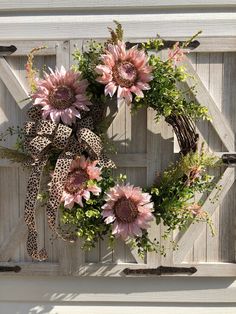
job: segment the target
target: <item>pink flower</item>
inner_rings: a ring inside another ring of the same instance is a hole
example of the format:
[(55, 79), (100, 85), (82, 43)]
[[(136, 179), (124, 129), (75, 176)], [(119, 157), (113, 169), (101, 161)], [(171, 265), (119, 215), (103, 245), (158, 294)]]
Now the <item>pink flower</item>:
[(191, 212), (193, 216), (193, 217), (204, 218), (207, 216), (206, 212), (202, 210), (201, 206), (195, 203), (194, 204), (190, 204), (187, 208), (187, 210)]
[(59, 72), (58, 68), (54, 73), (50, 68), (50, 74), (44, 73), (44, 79), (38, 80), (37, 83), (37, 88), (36, 92), (31, 96), (34, 100), (33, 105), (38, 105), (42, 106), (42, 115), (43, 119), (50, 119), (54, 122), (59, 123), (61, 119), (61, 121), (66, 125), (70, 125), (76, 121), (76, 117), (81, 119), (81, 111), (89, 111), (88, 106), (92, 105), (85, 94), (88, 84), (87, 80), (80, 80), (80, 73), (72, 71), (71, 70), (67, 71), (62, 66)]
[(185, 54), (189, 53), (189, 51), (188, 50), (184, 50), (179, 46), (179, 42), (176, 42), (176, 43), (173, 47), (172, 49), (168, 49), (168, 60), (172, 60), (174, 63), (175, 66), (177, 64), (175, 63), (182, 61), (184, 58)]
[(125, 240), (129, 237), (136, 237), (142, 235), (142, 231), (150, 227), (148, 223), (155, 218), (151, 212), (153, 208), (153, 203), (150, 202), (151, 196), (147, 193), (142, 193), (141, 188), (132, 186), (128, 184), (126, 185), (117, 185), (109, 190), (107, 193), (106, 202), (103, 206), (102, 216), (105, 218), (105, 223), (108, 224), (113, 223), (113, 228), (112, 233), (117, 237), (121, 237)]
[(123, 100), (126, 104), (130, 104), (132, 101), (132, 93), (140, 97), (144, 97), (143, 90), (147, 90), (151, 88), (148, 83), (153, 79), (151, 74), (152, 68), (148, 64), (148, 60), (147, 56), (143, 50), (138, 50), (137, 47), (133, 47), (127, 51), (125, 47), (125, 43), (119, 41), (117, 45), (109, 44), (105, 54), (104, 53), (101, 57), (103, 64), (98, 65), (96, 68), (96, 72), (101, 76), (97, 78), (97, 81), (105, 85), (105, 95), (110, 95), (111, 98), (117, 90), (118, 106)]
[(88, 159), (83, 156), (78, 157), (72, 162), (69, 174), (68, 175), (67, 180), (65, 184), (63, 193), (61, 201), (64, 202), (64, 207), (71, 209), (74, 205), (76, 203), (83, 207), (83, 199), (88, 200), (90, 199), (90, 194), (99, 195), (101, 191), (101, 188), (97, 186), (96, 181), (101, 181), (101, 169), (98, 167), (96, 167), (97, 161), (92, 162)]

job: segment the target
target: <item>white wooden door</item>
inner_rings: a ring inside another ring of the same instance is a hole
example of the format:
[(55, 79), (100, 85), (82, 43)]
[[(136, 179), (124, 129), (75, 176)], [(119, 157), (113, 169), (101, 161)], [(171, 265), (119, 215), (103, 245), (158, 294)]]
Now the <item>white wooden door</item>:
[[(235, 257), (235, 199), (234, 168), (229, 168), (224, 171), (222, 178), (223, 189), (219, 193), (219, 201), (213, 205), (210, 201), (211, 194), (205, 203), (204, 208), (212, 214), (217, 231), (215, 238), (211, 238), (209, 231), (204, 224), (193, 224), (185, 234), (176, 234), (172, 235), (179, 244), (179, 250), (173, 252), (169, 251), (165, 257), (150, 252), (143, 261), (121, 241), (117, 242), (114, 250), (108, 249), (106, 241), (100, 242), (95, 250), (84, 254), (80, 249), (79, 241), (73, 244), (57, 240), (52, 241), (47, 225), (43, 208), (38, 208), (38, 226), (41, 246), (45, 246), (49, 254), (49, 260), (45, 262), (32, 262), (27, 255), (25, 247), (26, 228), (23, 222), (23, 214), (27, 175), (28, 174), (19, 167), (2, 160), (0, 171), (0, 257), (1, 265), (19, 265), (22, 269), (19, 274), (59, 274), (105, 276), (124, 276), (123, 269), (128, 268), (144, 268), (157, 267), (161, 265), (175, 265), (196, 266), (197, 270), (194, 276), (236, 276)], [(234, 139), (236, 110), (234, 104), (236, 85), (236, 47), (229, 43), (222, 51), (221, 39), (215, 39), (210, 42), (206, 39), (201, 41), (201, 47), (190, 56), (191, 63), (186, 63), (190, 72), (195, 69), (198, 74), (198, 101), (208, 106), (213, 118), (212, 126), (206, 122), (199, 125), (199, 130), (212, 151), (222, 152), (229, 151), (234, 151)], [(131, 115), (128, 107), (122, 107), (116, 117), (107, 133), (113, 138), (118, 152), (114, 159), (118, 166), (116, 172), (126, 174), (129, 182), (142, 186), (151, 185), (156, 173), (162, 171), (175, 157), (173, 135), (172, 129), (162, 120), (158, 125), (154, 121), (154, 113), (151, 109), (139, 111), (136, 115)], [(27, 86), (24, 67), (26, 60), (26, 54), (34, 47), (46, 44), (49, 48), (42, 51), (36, 59), (36, 66), (41, 67), (45, 64), (51, 67), (63, 65), (67, 68), (73, 63), (71, 55), (75, 48), (82, 48), (83, 40), (71, 40), (67, 41), (58, 41), (41, 42), (23, 41), (14, 43), (18, 49), (15, 54), (5, 59), (0, 59), (0, 111), (0, 131), (4, 130), (9, 126), (23, 124), (27, 107), (26, 102), (18, 102), (27, 97)], [(151, 232), (153, 237), (157, 237), (161, 243), (165, 244), (161, 237), (164, 227), (161, 225), (152, 227)], [(12, 137), (6, 144), (10, 146), (15, 142)]]
[[(76, 256), (71, 256), (71, 246), (68, 248), (63, 241), (57, 240), (52, 240), (52, 235), (47, 225), (45, 214), (45, 210), (40, 204), (36, 212), (37, 218), (37, 229), (39, 233), (39, 243), (40, 247), (45, 247), (49, 254), (49, 260), (45, 262), (33, 262), (27, 254), (25, 245), (26, 241), (27, 231), (23, 216), (27, 180), (29, 173), (16, 164), (13, 164), (5, 160), (1, 160), (0, 167), (0, 244), (0, 266), (20, 266), (21, 270), (18, 274), (44, 275), (68, 274), (72, 272), (72, 263), (78, 263), (80, 256), (77, 252), (77, 243), (73, 245), (73, 252)], [(17, 51), (12, 56), (0, 59), (0, 129), (3, 133), (9, 126), (22, 126), (26, 117), (26, 112), (30, 105), (28, 101), (21, 101), (28, 97), (28, 85), (26, 77), (25, 65), (27, 60), (26, 56), (32, 48), (46, 45), (47, 49), (41, 50), (35, 58), (35, 66), (39, 69), (43, 69), (44, 65), (54, 68), (56, 64), (65, 64), (66, 60), (65, 54), (69, 57), (69, 53), (65, 48), (67, 43), (54, 41), (47, 42), (31, 41), (18, 41), (13, 44), (17, 47)], [(6, 142), (0, 144), (10, 147), (14, 146), (15, 136), (9, 137)], [(7, 45), (5, 41), (2, 45)]]

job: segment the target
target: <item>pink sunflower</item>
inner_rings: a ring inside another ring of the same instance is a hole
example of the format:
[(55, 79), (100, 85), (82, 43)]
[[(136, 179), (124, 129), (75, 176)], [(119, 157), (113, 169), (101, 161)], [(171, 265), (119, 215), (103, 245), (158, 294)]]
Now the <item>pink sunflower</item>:
[(152, 80), (152, 74), (151, 76), (152, 68), (148, 64), (148, 58), (144, 50), (138, 50), (136, 46), (135, 46), (128, 50), (126, 50), (124, 42), (118, 42), (118, 45), (109, 44), (105, 54), (101, 55), (101, 61), (104, 62), (96, 67), (96, 72), (101, 76), (97, 78), (97, 81), (105, 85), (105, 95), (110, 95), (111, 98), (117, 90), (118, 106), (123, 101), (127, 104), (131, 104), (132, 100), (132, 93), (140, 97), (144, 97), (143, 90), (147, 90), (151, 88), (148, 83)]
[(96, 181), (101, 181), (101, 169), (95, 165), (99, 162), (95, 161), (91, 162), (91, 161), (83, 156), (75, 158), (72, 163), (65, 185), (61, 201), (64, 202), (64, 207), (71, 209), (74, 205), (76, 203), (83, 207), (83, 199), (88, 200), (90, 199), (90, 194), (99, 195), (101, 191), (101, 188), (97, 186)]
[(34, 100), (33, 105), (38, 105), (42, 106), (42, 115), (43, 119), (50, 119), (54, 122), (59, 123), (61, 119), (64, 124), (69, 125), (75, 122), (76, 118), (81, 118), (81, 111), (89, 111), (88, 106), (92, 105), (85, 94), (88, 84), (87, 80), (80, 80), (81, 73), (70, 70), (66, 71), (62, 65), (60, 70), (56, 69), (55, 73), (50, 69), (51, 74), (44, 73), (44, 79), (38, 80), (37, 83), (37, 88), (36, 92), (31, 96)]
[(153, 208), (153, 203), (150, 202), (151, 196), (147, 193), (142, 193), (141, 188), (132, 186), (128, 184), (126, 185), (117, 185), (109, 190), (107, 193), (106, 202), (103, 206), (102, 216), (105, 218), (105, 223), (108, 224), (113, 223), (113, 228), (112, 233), (117, 237), (121, 237), (125, 240), (129, 237), (134, 237), (142, 235), (142, 231), (150, 227), (149, 222), (155, 218), (151, 212)]

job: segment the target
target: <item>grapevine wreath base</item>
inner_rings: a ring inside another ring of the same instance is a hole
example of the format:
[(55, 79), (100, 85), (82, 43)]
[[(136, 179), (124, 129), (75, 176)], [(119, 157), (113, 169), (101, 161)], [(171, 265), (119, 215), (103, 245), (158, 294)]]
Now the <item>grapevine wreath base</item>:
[[(116, 22), (116, 30), (109, 29), (111, 37), (103, 43), (92, 41), (81, 51), (74, 52), (75, 65), (68, 72), (63, 68), (46, 70), (40, 78), (40, 72), (33, 67), (34, 54), (43, 47), (33, 49), (29, 55), (26, 69), (31, 91), (30, 98), (33, 102), (28, 112), (28, 119), (23, 128), (10, 128), (2, 135), (1, 140), (8, 134), (17, 134), (17, 142), (16, 149), (1, 148), (0, 157), (19, 162), (25, 167), (29, 167), (31, 172), (28, 183), (25, 207), (25, 219), (28, 229), (27, 252), (35, 260), (47, 260), (47, 254), (44, 248), (39, 250), (37, 243), (38, 237), (36, 222), (36, 202), (44, 202), (49, 226), (56, 236), (68, 241), (75, 241), (77, 237), (82, 239), (82, 248), (88, 250), (95, 246), (98, 240), (108, 236), (110, 245), (119, 237), (133, 247), (137, 247), (139, 254), (143, 257), (147, 251), (155, 251), (165, 255), (164, 249), (157, 240), (149, 238), (150, 222), (162, 223), (167, 226), (164, 238), (173, 230), (187, 228), (190, 223), (202, 221), (207, 223), (212, 227), (207, 212), (203, 211), (200, 204), (194, 202), (194, 194), (200, 192), (207, 193), (214, 188), (213, 179), (207, 172), (208, 167), (219, 165), (216, 158), (206, 154), (202, 148), (198, 149), (198, 135), (195, 130), (195, 119), (209, 119), (207, 108), (191, 100), (188, 94), (193, 90), (184, 91), (177, 88), (178, 83), (184, 82), (188, 76), (185, 69), (177, 63), (184, 59), (188, 50), (197, 46), (196, 35), (186, 42), (176, 42), (164, 41), (159, 38), (135, 45), (123, 42), (123, 31), (120, 23)], [(114, 178), (111, 171), (116, 165), (107, 156), (112, 146), (107, 137), (106, 132), (115, 115), (107, 114), (109, 106), (110, 112), (117, 112), (121, 106), (129, 106), (133, 114), (141, 108), (154, 108), (157, 122), (161, 115), (173, 128), (178, 140), (180, 148), (179, 160), (175, 164), (171, 164), (161, 177), (157, 177), (152, 186), (141, 188), (128, 184), (124, 175)], [(165, 61), (159, 57), (157, 52), (168, 47), (168, 56)], [(40, 186), (41, 178), (47, 176), (49, 182), (47, 186)]]

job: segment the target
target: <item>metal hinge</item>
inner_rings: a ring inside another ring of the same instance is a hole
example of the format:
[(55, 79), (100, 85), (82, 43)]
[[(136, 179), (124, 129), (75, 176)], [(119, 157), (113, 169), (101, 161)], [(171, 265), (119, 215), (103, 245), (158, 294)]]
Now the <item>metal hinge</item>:
[(223, 153), (222, 158), (223, 163), (229, 166), (236, 166), (236, 153), (226, 153), (228, 154), (224, 154)]
[(0, 272), (13, 272), (17, 273), (21, 271), (21, 267), (16, 265), (17, 266), (0, 266)]
[(174, 267), (164, 266), (160, 266), (156, 268), (151, 268), (135, 269), (127, 268), (123, 271), (125, 275), (155, 275), (159, 276), (167, 274), (169, 275), (170, 274), (193, 274), (198, 271), (197, 270), (195, 267)]
[(11, 45), (12, 46), (0, 46), (0, 57), (8, 56), (9, 55), (15, 52), (17, 49), (15, 46)]

